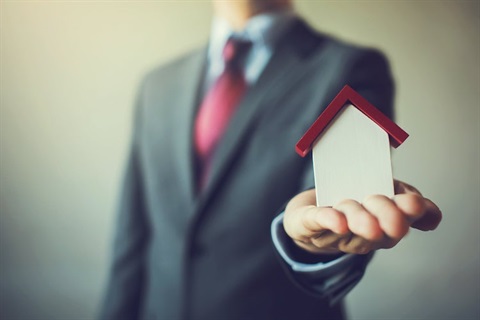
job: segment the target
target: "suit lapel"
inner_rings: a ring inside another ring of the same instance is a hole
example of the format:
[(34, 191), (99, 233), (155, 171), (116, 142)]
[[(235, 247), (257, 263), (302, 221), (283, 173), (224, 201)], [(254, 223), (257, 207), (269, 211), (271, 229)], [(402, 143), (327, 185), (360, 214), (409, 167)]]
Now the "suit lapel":
[(287, 92), (289, 87), (295, 84), (302, 75), (309, 70), (304, 61), (320, 43), (319, 37), (313, 34), (302, 21), (297, 21), (279, 44), (277, 49), (256, 84), (249, 89), (240, 104), (224, 136), (218, 146), (213, 161), (211, 174), (204, 191), (197, 204), (197, 210), (201, 210), (203, 205), (211, 198), (222, 179), (226, 177), (229, 168), (248, 135), (248, 133), (255, 121), (267, 106), (264, 102), (272, 100), (283, 92)]
[(181, 94), (178, 94), (175, 98), (175, 115), (173, 120), (175, 124), (174, 141), (178, 142), (173, 146), (174, 158), (178, 163), (178, 179), (181, 191), (181, 194), (186, 197), (182, 199), (186, 204), (193, 205), (195, 197), (195, 183), (194, 158), (192, 144), (192, 133), (195, 111), (198, 103), (202, 80), (205, 70), (206, 48), (190, 56), (179, 73), (178, 83)]

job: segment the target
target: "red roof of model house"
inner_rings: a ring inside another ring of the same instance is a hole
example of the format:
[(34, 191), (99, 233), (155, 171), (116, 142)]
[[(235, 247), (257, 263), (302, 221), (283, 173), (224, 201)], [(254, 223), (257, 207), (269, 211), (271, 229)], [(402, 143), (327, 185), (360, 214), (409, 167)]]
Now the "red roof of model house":
[(296, 144), (296, 151), (300, 156), (304, 157), (308, 154), (312, 147), (314, 142), (317, 138), (327, 127), (341, 109), (348, 103), (350, 103), (372, 120), (381, 128), (388, 133), (391, 145), (396, 148), (404, 142), (407, 138), (408, 134), (359, 94), (349, 86), (347, 84), (333, 100)]

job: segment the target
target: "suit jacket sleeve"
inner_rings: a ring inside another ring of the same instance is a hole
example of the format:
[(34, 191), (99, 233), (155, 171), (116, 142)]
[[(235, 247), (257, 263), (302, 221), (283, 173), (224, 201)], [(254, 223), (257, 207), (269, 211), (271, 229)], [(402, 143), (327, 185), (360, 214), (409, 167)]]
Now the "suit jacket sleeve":
[[(345, 296), (362, 278), (368, 263), (374, 254), (360, 255), (345, 254), (335, 255), (326, 255), (320, 256), (307, 253), (296, 246), (283, 229), (283, 214), (280, 214), (272, 223), (272, 236), (275, 246), (288, 273), (294, 282), (312, 294), (329, 300), (332, 305)], [(345, 59), (345, 70), (339, 70), (340, 74), (330, 93), (332, 99), (340, 90), (343, 86), (348, 84), (379, 109), (387, 116), (392, 119), (394, 114), (393, 109), (394, 86), (388, 62), (382, 54), (375, 50), (357, 50), (352, 52), (352, 56)], [(310, 164), (305, 168), (300, 191), (314, 188), (314, 176), (310, 158)]]
[(142, 191), (142, 177), (140, 165), (139, 142), (141, 110), (141, 89), (137, 98), (133, 139), (120, 197), (113, 248), (113, 257), (106, 294), (100, 315), (100, 319), (136, 319), (139, 315), (140, 303), (144, 285), (144, 273), (145, 249), (149, 234), (142, 197), (145, 195)]

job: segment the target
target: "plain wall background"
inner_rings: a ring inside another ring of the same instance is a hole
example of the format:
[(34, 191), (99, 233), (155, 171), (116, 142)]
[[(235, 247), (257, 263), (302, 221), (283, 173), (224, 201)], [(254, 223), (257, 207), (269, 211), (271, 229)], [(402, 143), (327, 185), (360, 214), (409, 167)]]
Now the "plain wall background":
[[(0, 318), (5, 319), (92, 319), (99, 302), (107, 271), (108, 256), (118, 189), (130, 136), (132, 103), (136, 88), (143, 74), (153, 67), (204, 43), (208, 36), (212, 11), (209, 1), (177, 1), (1, 1), (1, 8), (0, 211)], [(397, 178), (410, 182), (439, 204), (445, 219), (437, 231), (428, 233), (414, 231), (394, 249), (377, 254), (365, 277), (348, 297), (349, 312), (353, 319), (480, 319), (480, 222), (479, 218), (480, 178), (480, 4), (475, 1), (300, 1), (295, 6), (316, 28), (354, 42), (379, 47), (389, 56), (397, 83), (397, 122), (412, 136), (394, 154), (394, 173)]]

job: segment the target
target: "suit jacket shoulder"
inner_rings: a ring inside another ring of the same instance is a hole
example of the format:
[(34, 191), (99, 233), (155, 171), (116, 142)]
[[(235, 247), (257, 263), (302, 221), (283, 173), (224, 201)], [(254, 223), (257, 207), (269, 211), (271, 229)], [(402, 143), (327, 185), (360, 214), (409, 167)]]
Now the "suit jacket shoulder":
[[(297, 32), (304, 35), (297, 40), (294, 44), (300, 47), (299, 51), (315, 56), (311, 60), (311, 69), (320, 74), (321, 72), (323, 78), (328, 77), (330, 85), (330, 93), (328, 96), (330, 102), (344, 85), (348, 84), (378, 108), (389, 117), (393, 119), (394, 80), (392, 76), (390, 65), (387, 58), (383, 52), (376, 48), (364, 46), (347, 42), (333, 36), (322, 33), (313, 29), (305, 23), (301, 22)], [(301, 42), (306, 42), (315, 43), (315, 45), (306, 45)]]

